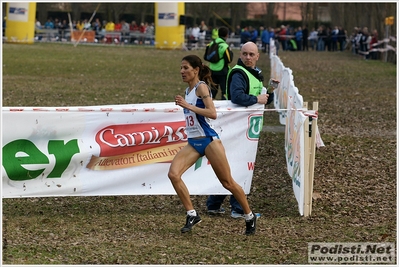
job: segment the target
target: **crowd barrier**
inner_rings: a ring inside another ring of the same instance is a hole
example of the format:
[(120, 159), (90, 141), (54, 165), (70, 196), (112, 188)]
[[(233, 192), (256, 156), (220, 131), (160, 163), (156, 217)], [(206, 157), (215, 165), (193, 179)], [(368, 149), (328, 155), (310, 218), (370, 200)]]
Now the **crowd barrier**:
[(392, 36), (388, 37), (390, 38), (384, 38), (383, 40), (379, 40), (378, 42), (371, 45), (370, 50), (366, 51), (363, 51), (359, 50), (358, 52), (359, 54), (368, 55), (373, 52), (386, 53), (384, 52), (393, 51), (396, 55), (396, 48), (389, 44), (391, 41), (396, 43), (396, 38)]
[(288, 173), (292, 180), (293, 191), (297, 201), (300, 214), (306, 217), (311, 215), (312, 209), (313, 184), (314, 174), (315, 155), (316, 147), (323, 147), (324, 145), (319, 132), (317, 124), (318, 114), (318, 102), (313, 103), (312, 109), (308, 109), (308, 103), (303, 101), (303, 99), (294, 83), (294, 77), (291, 69), (287, 68), (276, 54), (276, 48), (273, 40), (271, 40), (270, 49), (271, 78), (275, 79), (280, 81), (278, 88), (274, 91), (274, 106), (279, 115), (280, 124), (285, 125), (285, 152), (287, 168)]
[(78, 41), (84, 43), (115, 43), (117, 44), (122, 42), (130, 44), (153, 44), (156, 35), (147, 33), (143, 33), (136, 31), (104, 31), (98, 32), (91, 30), (73, 30), (71, 35), (71, 29), (35, 29), (35, 42), (53, 42), (55, 41), (74, 42)]

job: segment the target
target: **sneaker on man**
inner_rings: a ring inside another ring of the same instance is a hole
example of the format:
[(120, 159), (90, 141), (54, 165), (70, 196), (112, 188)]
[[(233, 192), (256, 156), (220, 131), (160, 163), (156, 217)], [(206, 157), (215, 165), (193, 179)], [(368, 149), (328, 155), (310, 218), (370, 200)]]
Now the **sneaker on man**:
[[(245, 215), (241, 213), (235, 212), (237, 211), (232, 211), (231, 213), (231, 217), (235, 219), (245, 219)], [(261, 216), (261, 214), (260, 213), (254, 213), (254, 214), (257, 218), (258, 220)]]
[(251, 220), (246, 220), (246, 229), (245, 234), (247, 235), (251, 235), (255, 234), (256, 226), (257, 215), (256, 217), (255, 213), (253, 217)]
[(245, 215), (241, 213), (235, 212), (237, 211), (232, 211), (231, 213), (231, 217), (235, 219), (238, 219), (245, 218)]
[(197, 224), (201, 222), (201, 219), (199, 215), (197, 213), (197, 216), (193, 216), (187, 215), (186, 218), (186, 222), (185, 226), (181, 229), (181, 233), (185, 233), (191, 231), (192, 227)]
[(225, 213), (225, 209), (221, 207), (222, 208), (220, 208), (216, 210), (209, 210), (207, 211), (209, 215), (220, 215)]

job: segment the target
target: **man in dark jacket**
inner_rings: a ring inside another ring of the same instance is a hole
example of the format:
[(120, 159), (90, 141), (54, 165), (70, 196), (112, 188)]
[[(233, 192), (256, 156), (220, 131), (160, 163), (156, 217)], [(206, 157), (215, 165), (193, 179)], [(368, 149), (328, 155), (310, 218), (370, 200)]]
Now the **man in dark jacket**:
[[(262, 104), (268, 104), (272, 102), (274, 98), (274, 93), (268, 94), (261, 94), (264, 79), (260, 69), (255, 65), (259, 59), (259, 53), (257, 45), (250, 41), (241, 46), (240, 57), (237, 63), (228, 74), (227, 83), (227, 99), (231, 100), (234, 103), (243, 106), (250, 106), (257, 103)], [(212, 195), (208, 197), (206, 204), (208, 210), (208, 214), (213, 215), (218, 214), (222, 214), (226, 211), (221, 206), (227, 195)], [(231, 214), (231, 218), (244, 218), (244, 213), (240, 205), (234, 196), (230, 196)]]

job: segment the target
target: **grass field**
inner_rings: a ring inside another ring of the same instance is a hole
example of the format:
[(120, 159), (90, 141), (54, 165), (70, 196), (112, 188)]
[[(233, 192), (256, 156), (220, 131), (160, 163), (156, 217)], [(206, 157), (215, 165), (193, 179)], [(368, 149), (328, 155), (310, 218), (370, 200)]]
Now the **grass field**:
[[(279, 56), (284, 64), (293, 71), (294, 81), (305, 101), (319, 103), (319, 130), (326, 146), (317, 150), (316, 155), (312, 217), (303, 218), (299, 214), (290, 179), (285, 168), (284, 133), (266, 131), (261, 134), (249, 202), (254, 211), (261, 213), (256, 235), (248, 237), (243, 235), (244, 221), (231, 219), (228, 213), (218, 217), (206, 216), (205, 196), (192, 196), (194, 205), (203, 216), (203, 222), (187, 235), (179, 234), (185, 219), (185, 212), (177, 196), (123, 196), (3, 199), (3, 241), (2, 264), (128, 264), (239, 264), (243, 265), (296, 264), (307, 264), (307, 242), (396, 242), (397, 180), (397, 145), (396, 126), (397, 72), (396, 65), (379, 61), (366, 61), (348, 52), (280, 52)], [(74, 46), (66, 44), (45, 44), (21, 45), (3, 44), (2, 59), (3, 69), (2, 100), (3, 106), (74, 106), (169, 102), (186, 87), (179, 75), (180, 61), (183, 56), (192, 53), (202, 56), (203, 50), (187, 51), (171, 51), (137, 47)], [(258, 65), (262, 69), (267, 79), (271, 70), (268, 56), (262, 55)], [(279, 126), (277, 113), (266, 113), (265, 125)], [(235, 50), (235, 61), (239, 51)], [(223, 206), (228, 209), (228, 201)]]

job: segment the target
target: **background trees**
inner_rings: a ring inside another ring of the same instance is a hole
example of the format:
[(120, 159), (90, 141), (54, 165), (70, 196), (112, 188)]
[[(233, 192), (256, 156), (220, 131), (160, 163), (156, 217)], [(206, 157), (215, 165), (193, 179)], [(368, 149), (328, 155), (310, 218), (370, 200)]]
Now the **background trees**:
[[(349, 2), (319, 3), (311, 2), (297, 3), (293, 2), (281, 3), (276, 3), (268, 2), (255, 5), (254, 3), (242, 2), (243, 3), (231, 2), (209, 3), (187, 2), (185, 7), (186, 13), (186, 17), (190, 17), (190, 22), (199, 24), (202, 19), (210, 26), (219, 26), (224, 25), (233, 28), (237, 25), (246, 26), (251, 22), (254, 26), (259, 25), (276, 27), (282, 24), (287, 24), (288, 13), (292, 11), (295, 4), (294, 10), (298, 10), (303, 21), (296, 21), (295, 24), (302, 25), (307, 24), (311, 27), (316, 27), (321, 24), (329, 26), (341, 26), (350, 33), (354, 27), (368, 27), (370, 30), (377, 29), (381, 38), (385, 32), (384, 18), (390, 16), (397, 17), (397, 4), (394, 2), (369, 2), (361, 3)], [(141, 22), (154, 22), (154, 3), (120, 2), (102, 2), (96, 14), (102, 20), (110, 20), (115, 21), (125, 18), (129, 23), (132, 19)], [(93, 2), (83, 3), (79, 2), (61, 3), (43, 3), (37, 3), (37, 19), (43, 23), (50, 17), (68, 20), (68, 13), (70, 13), (73, 20), (89, 19), (98, 5), (98, 3)], [(248, 20), (254, 8), (262, 11), (263, 13)], [(3, 1), (3, 17), (6, 17), (6, 3)], [(391, 26), (391, 33), (396, 32), (396, 25)], [(276, 14), (280, 14), (279, 18)]]

